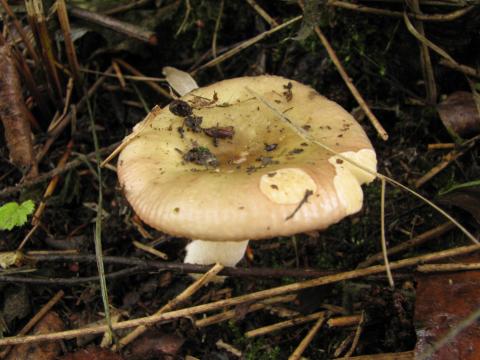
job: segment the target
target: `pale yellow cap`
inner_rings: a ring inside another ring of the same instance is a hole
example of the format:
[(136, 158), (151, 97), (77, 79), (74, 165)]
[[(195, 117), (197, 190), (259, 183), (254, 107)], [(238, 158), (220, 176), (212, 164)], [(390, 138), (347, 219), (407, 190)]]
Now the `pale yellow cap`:
[[(171, 113), (168, 106), (160, 110), (149, 126), (123, 149), (118, 162), (118, 176), (127, 198), (139, 216), (150, 226), (173, 235), (213, 241), (236, 241), (288, 235), (308, 231), (322, 229), (361, 209), (363, 198), (361, 184), (372, 181), (374, 177), (344, 161), (318, 146), (303, 139), (289, 127), (271, 110), (249, 92), (247, 87), (259, 94), (315, 139), (375, 172), (377, 158), (370, 142), (360, 125), (342, 107), (320, 95), (313, 89), (295, 81), (275, 76), (233, 78), (194, 90), (181, 99), (193, 106), (193, 114), (202, 117), (201, 127), (233, 127), (234, 133), (232, 139), (219, 139), (217, 148), (211, 138), (202, 132), (185, 131), (182, 136), (177, 129), (184, 123), (184, 118)], [(199, 165), (184, 160), (183, 155), (196, 146), (207, 147), (219, 162), (218, 167)]]

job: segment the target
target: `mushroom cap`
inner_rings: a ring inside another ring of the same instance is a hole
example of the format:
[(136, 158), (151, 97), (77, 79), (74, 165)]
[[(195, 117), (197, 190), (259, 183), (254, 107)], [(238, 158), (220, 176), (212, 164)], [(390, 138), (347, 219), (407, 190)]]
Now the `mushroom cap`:
[[(233, 138), (218, 139), (216, 147), (206, 132), (194, 132), (185, 127), (183, 133), (177, 130), (184, 125), (185, 118), (172, 114), (168, 106), (155, 112), (133, 130), (139, 134), (121, 151), (118, 163), (118, 176), (126, 196), (138, 215), (150, 226), (172, 235), (212, 241), (238, 241), (248, 239), (260, 239), (322, 229), (361, 209), (363, 198), (361, 184), (372, 181), (374, 176), (301, 137), (247, 89), (253, 90), (287, 116), (297, 126), (303, 129), (314, 139), (369, 169), (376, 172), (376, 156), (371, 144), (362, 128), (349, 113), (337, 104), (320, 95), (313, 89), (295, 81), (276, 76), (243, 77), (227, 80), (194, 90), (181, 98), (192, 107), (194, 115), (202, 117), (202, 128), (233, 127)], [(191, 148), (210, 151), (219, 163), (214, 166), (183, 160)]]

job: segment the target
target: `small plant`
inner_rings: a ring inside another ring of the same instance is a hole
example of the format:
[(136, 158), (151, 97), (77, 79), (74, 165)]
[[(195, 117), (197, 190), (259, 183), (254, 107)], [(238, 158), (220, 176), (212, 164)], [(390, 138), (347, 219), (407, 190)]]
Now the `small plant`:
[(31, 200), (27, 200), (20, 204), (16, 202), (10, 202), (5, 204), (0, 207), (0, 230), (11, 230), (15, 227), (22, 226), (26, 223), (28, 216), (34, 212), (35, 206), (34, 202)]

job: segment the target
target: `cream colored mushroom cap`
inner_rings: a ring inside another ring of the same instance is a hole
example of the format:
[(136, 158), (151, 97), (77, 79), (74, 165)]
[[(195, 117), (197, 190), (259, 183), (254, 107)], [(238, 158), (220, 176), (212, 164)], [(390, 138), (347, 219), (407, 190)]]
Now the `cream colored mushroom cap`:
[[(238, 241), (248, 239), (260, 239), (322, 229), (361, 209), (363, 198), (361, 184), (373, 181), (373, 176), (301, 137), (247, 89), (252, 89), (314, 138), (332, 149), (376, 172), (376, 156), (371, 144), (361, 126), (342, 107), (320, 95), (313, 89), (295, 81), (275, 76), (257, 76), (226, 80), (193, 91), (181, 98), (193, 106), (193, 114), (203, 117), (202, 128), (231, 126), (236, 130), (232, 139), (220, 139), (217, 147), (206, 134), (187, 131), (181, 136), (177, 129), (183, 125), (184, 119), (171, 113), (168, 106), (158, 111), (150, 124), (121, 151), (118, 164), (118, 175), (127, 199), (141, 219), (154, 228), (173, 235), (213, 241)], [(197, 146), (207, 147), (217, 158), (220, 166), (214, 168), (183, 161), (183, 154)]]

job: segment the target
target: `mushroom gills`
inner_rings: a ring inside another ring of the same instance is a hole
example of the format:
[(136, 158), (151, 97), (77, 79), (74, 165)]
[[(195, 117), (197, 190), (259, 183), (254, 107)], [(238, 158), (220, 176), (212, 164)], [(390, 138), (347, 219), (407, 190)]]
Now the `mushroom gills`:
[(183, 262), (188, 263), (202, 265), (208, 265), (218, 263), (220, 263), (225, 266), (234, 266), (243, 258), (248, 244), (248, 240), (242, 241), (228, 241), (222, 242), (216, 241), (194, 240), (186, 246), (186, 256)]

